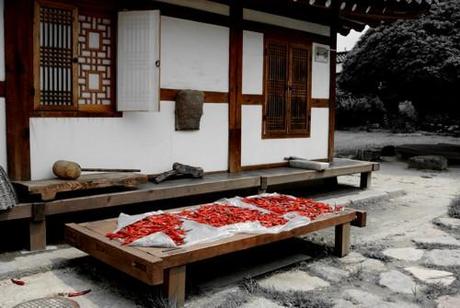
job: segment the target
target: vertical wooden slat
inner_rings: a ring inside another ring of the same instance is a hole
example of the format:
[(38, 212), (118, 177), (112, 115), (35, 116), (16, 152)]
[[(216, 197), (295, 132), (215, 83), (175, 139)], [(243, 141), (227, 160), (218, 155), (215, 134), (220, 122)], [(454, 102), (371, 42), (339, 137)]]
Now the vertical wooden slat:
[(241, 170), (241, 111), (242, 89), (242, 66), (243, 58), (242, 53), (243, 43), (242, 20), (243, 9), (242, 0), (236, 0), (231, 3), (230, 12), (230, 34), (229, 67), (229, 159), (229, 172), (237, 172)]
[(335, 126), (336, 104), (336, 58), (337, 36), (337, 28), (336, 24), (331, 26), (330, 47), (330, 81), (329, 118), (329, 128), (328, 151), (328, 158), (329, 162), (332, 162), (334, 157), (334, 140)]
[(25, 180), (30, 179), (30, 153), (29, 130), (29, 115), (33, 106), (33, 20), (34, 2), (31, 0), (16, 0), (14, 1), (4, 1), (5, 46), (6, 86), (6, 114), (8, 169), (9, 177), (13, 180)]

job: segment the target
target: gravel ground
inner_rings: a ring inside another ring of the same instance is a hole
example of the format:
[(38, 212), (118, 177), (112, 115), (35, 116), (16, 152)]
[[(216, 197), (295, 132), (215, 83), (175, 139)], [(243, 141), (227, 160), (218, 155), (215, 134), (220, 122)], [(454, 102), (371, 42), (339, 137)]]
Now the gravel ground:
[(391, 132), (384, 130), (370, 132), (362, 131), (343, 131), (339, 130), (335, 132), (335, 145), (336, 155), (351, 155), (355, 154), (357, 149), (360, 149), (376, 147), (382, 147), (388, 145), (393, 145), (393, 146), (405, 144), (430, 144), (443, 143), (460, 144), (460, 138), (458, 138), (447, 136), (440, 136), (435, 134), (424, 132), (419, 132), (408, 134), (392, 134)]

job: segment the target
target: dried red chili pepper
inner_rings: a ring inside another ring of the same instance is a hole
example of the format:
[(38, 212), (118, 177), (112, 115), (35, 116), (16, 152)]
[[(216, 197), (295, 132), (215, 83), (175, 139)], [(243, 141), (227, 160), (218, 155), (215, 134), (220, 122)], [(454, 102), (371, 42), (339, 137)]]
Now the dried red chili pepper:
[(118, 231), (119, 232), (105, 234), (110, 239), (121, 239), (124, 245), (130, 244), (136, 240), (154, 233), (163, 232), (173, 240), (177, 246), (184, 243), (185, 232), (182, 228), (182, 221), (176, 215), (165, 213), (166, 214), (152, 215), (125, 227)]
[(277, 214), (282, 215), (292, 212), (295, 212), (302, 216), (309, 217), (312, 221), (322, 214), (334, 212), (341, 208), (334, 208), (328, 204), (315, 201), (312, 199), (300, 198), (283, 195), (275, 195), (271, 196), (251, 197), (243, 198), (243, 202), (265, 209)]
[(200, 223), (210, 225), (216, 227), (220, 227), (233, 224), (247, 222), (253, 222), (257, 221), (266, 227), (271, 227), (286, 224), (287, 220), (277, 214), (271, 213), (263, 213), (257, 210), (250, 209), (227, 205), (217, 204), (209, 204), (198, 207), (200, 208), (190, 210), (184, 210), (177, 214), (183, 217)]
[(24, 286), (25, 285), (25, 281), (18, 279), (12, 278), (11, 281), (13, 283), (20, 286)]

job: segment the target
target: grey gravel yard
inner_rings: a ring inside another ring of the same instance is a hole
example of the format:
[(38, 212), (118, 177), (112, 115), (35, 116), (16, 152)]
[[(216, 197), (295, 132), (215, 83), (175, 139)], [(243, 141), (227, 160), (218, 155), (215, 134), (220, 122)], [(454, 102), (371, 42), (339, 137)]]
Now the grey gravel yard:
[[(325, 230), (295, 241), (295, 246), (303, 248), (283, 253), (283, 248), (274, 245), (273, 253), (281, 257), (269, 260), (261, 259), (265, 265), (257, 266), (248, 265), (251, 253), (229, 260), (205, 263), (193, 268), (190, 277), (186, 307), (243, 307), (247, 308), (300, 307), (460, 307), (460, 219), (447, 218), (447, 211), (450, 201), (460, 193), (460, 166), (451, 166), (447, 172), (408, 170), (406, 162), (382, 162), (380, 171), (373, 174), (371, 191), (359, 192), (355, 189), (340, 191), (340, 195), (320, 195), (332, 202), (354, 200), (353, 207), (366, 209), (368, 213), (368, 226), (361, 229), (352, 227), (352, 252), (346, 257), (341, 259), (333, 256), (330, 249), (333, 243), (333, 230)], [(0, 255), (0, 307), (10, 307), (29, 299), (52, 295), (58, 292), (91, 288), (92, 292), (76, 299), (82, 307), (161, 307), (167, 304), (158, 297), (157, 292), (71, 248), (61, 246), (56, 249), (34, 254), (13, 253)], [(359, 181), (358, 175), (339, 178), (339, 183), (356, 185)], [(25, 286), (14, 285), (10, 281), (14, 273), (26, 282)], [(211, 278), (201, 277), (200, 267), (214, 273)]]

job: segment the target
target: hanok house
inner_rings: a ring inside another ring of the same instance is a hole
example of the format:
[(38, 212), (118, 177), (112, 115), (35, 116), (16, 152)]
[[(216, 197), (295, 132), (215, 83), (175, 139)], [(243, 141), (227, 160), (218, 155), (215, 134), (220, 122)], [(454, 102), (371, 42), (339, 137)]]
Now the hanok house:
[[(50, 178), (50, 166), (58, 159), (74, 160), (85, 166), (138, 168), (147, 173), (156, 173), (168, 170), (174, 161), (201, 166), (207, 171), (238, 171), (246, 168), (265, 167), (283, 162), (283, 157), (293, 155), (316, 160), (332, 160), (334, 116), (336, 35), (371, 24), (414, 16), (426, 9), (430, 0), (407, 1), (263, 0), (243, 1), (165, 0), (159, 1), (59, 0), (53, 1), (5, 0), (1, 22), (2, 34), (0, 54), (5, 63), (0, 62), (1, 96), (5, 97), (0, 103), (0, 165), (7, 166), (10, 177), (17, 180)], [(204, 110), (199, 131), (175, 131), (174, 118), (175, 94), (182, 89), (201, 90), (205, 95)]]
[[(72, 160), (89, 167), (137, 168), (150, 175), (169, 170), (175, 161), (204, 168), (205, 172), (237, 172), (285, 165), (284, 156), (297, 156), (312, 160), (333, 161), (334, 147), (335, 84), (336, 64), (336, 33), (346, 33), (351, 29), (362, 30), (366, 24), (373, 25), (416, 16), (429, 8), (431, 0), (251, 0), (156, 0), (3, 0), (0, 27), (0, 100), (0, 165), (6, 167), (11, 180), (38, 180), (52, 177), (51, 166), (58, 159)], [(185, 88), (204, 92), (203, 113), (197, 130), (176, 130), (175, 101), (177, 93)], [(153, 194), (146, 193), (131, 200), (114, 198), (94, 201), (99, 207), (152, 199)], [(15, 215), (0, 216), (0, 220), (31, 217), (30, 211)], [(48, 214), (60, 211), (46, 209)]]

